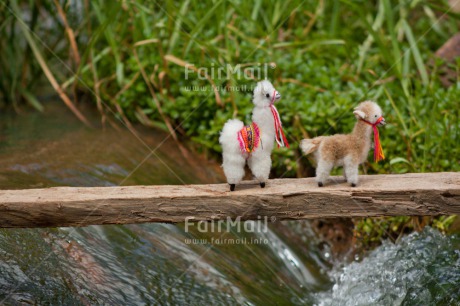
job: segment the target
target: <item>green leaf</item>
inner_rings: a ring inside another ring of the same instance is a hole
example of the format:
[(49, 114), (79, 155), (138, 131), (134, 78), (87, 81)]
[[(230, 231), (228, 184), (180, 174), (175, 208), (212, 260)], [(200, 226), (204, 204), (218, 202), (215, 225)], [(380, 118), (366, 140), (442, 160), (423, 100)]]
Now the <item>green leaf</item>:
[(35, 96), (25, 89), (21, 87), (20, 91), (22, 95), (26, 100), (29, 104), (39, 111), (42, 112), (44, 111), (44, 108), (42, 104), (37, 100)]
[(415, 61), (422, 80), (423, 85), (428, 85), (429, 81), (428, 73), (427, 73), (423, 59), (417, 46), (417, 42), (414, 37), (412, 31), (410, 27), (405, 20), (401, 20), (402, 26), (403, 28), (407, 38), (410, 44), (410, 49), (414, 58)]
[(410, 164), (410, 162), (406, 159), (401, 157), (398, 157), (391, 159), (389, 163), (391, 164), (389, 165), (393, 165), (399, 163), (403, 163)]

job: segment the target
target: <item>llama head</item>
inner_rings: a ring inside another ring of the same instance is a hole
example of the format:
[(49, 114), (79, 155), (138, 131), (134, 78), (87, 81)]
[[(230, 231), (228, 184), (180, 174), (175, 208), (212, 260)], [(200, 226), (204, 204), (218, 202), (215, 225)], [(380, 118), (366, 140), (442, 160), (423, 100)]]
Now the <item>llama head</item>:
[(263, 107), (267, 107), (273, 104), (273, 103), (281, 98), (281, 95), (277, 92), (269, 80), (264, 80), (259, 82), (258, 81), (257, 85), (254, 90), (253, 98), (253, 102), (256, 106)]
[(378, 124), (378, 125), (382, 125), (382, 126), (386, 124), (385, 120), (382, 116), (382, 111), (379, 105), (372, 101), (363, 101), (365, 102), (361, 102), (354, 110), (353, 113), (358, 120), (363, 120), (368, 122), (372, 124), (374, 124), (379, 120), (380, 120)]

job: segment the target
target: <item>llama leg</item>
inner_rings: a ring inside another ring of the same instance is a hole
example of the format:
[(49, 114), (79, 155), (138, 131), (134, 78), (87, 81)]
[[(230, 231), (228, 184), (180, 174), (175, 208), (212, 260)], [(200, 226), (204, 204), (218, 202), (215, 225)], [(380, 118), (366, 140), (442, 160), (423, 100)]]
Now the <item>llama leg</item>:
[(259, 182), (261, 187), (264, 188), (265, 184), (268, 179), (271, 167), (271, 160), (270, 155), (266, 154), (255, 154), (249, 158), (248, 163), (249, 166), (252, 172), (255, 177)]
[(240, 154), (223, 154), (223, 162), (222, 166), (228, 183), (230, 186), (230, 190), (234, 192), (235, 185), (240, 183), (245, 173), (244, 168), (246, 161), (244, 157)]
[(344, 167), (344, 172), (346, 176), (347, 180), (347, 182), (351, 184), (352, 187), (356, 187), (356, 186), (358, 182), (358, 164), (356, 164), (351, 161), (346, 161)]
[(332, 171), (333, 166), (333, 162), (331, 162), (323, 160), (319, 160), (318, 163), (316, 170), (316, 183), (317, 181), (319, 187), (322, 187), (329, 176), (331, 169)]

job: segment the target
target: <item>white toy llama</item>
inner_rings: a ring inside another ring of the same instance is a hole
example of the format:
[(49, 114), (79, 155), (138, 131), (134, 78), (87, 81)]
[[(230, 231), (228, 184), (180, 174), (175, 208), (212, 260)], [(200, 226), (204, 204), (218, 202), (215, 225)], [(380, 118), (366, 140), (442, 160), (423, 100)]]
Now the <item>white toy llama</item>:
[(301, 140), (300, 147), (304, 154), (309, 154), (314, 152), (314, 157), (317, 161), (316, 178), (319, 187), (322, 187), (329, 176), (331, 169), (335, 166), (344, 166), (344, 175), (347, 181), (354, 188), (358, 182), (358, 166), (366, 160), (371, 146), (371, 138), (372, 130), (374, 133), (374, 160), (377, 162), (385, 158), (381, 146), (377, 126), (381, 125), (385, 125), (385, 120), (382, 115), (382, 109), (374, 102), (370, 101), (366, 101), (359, 104), (355, 109), (353, 113), (358, 120), (351, 134), (344, 135), (340, 134), (329, 136), (323, 136), (310, 139)]
[(280, 95), (268, 80), (258, 82), (254, 92), (253, 98), (254, 108), (252, 114), (252, 124), (244, 126), (243, 122), (237, 119), (228, 120), (224, 126), (219, 139), (223, 152), (223, 168), (231, 191), (235, 191), (235, 185), (240, 183), (245, 173), (244, 168), (247, 160), (248, 165), (254, 176), (259, 182), (263, 189), (268, 179), (271, 167), (271, 152), (273, 150), (275, 139), (279, 146), (285, 146), (290, 147), (283, 132), (280, 118), (274, 102), (280, 99)]

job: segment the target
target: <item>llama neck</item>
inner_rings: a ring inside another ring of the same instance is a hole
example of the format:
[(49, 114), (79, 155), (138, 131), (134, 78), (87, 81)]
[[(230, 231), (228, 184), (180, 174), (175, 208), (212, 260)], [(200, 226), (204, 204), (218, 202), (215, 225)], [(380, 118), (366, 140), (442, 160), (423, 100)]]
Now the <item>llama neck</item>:
[(264, 140), (274, 142), (275, 133), (274, 120), (270, 107), (254, 107), (252, 115), (252, 121), (256, 123), (259, 127), (261, 131), (261, 135)]
[(370, 142), (371, 138), (372, 128), (373, 127), (368, 124), (360, 120), (358, 120), (354, 127), (352, 134), (354, 136), (358, 138), (367, 142)]

